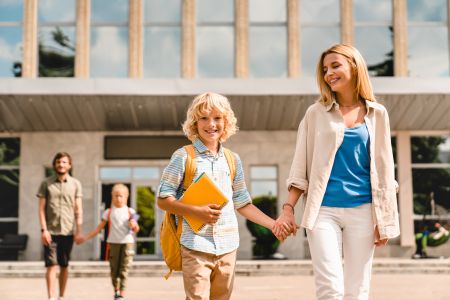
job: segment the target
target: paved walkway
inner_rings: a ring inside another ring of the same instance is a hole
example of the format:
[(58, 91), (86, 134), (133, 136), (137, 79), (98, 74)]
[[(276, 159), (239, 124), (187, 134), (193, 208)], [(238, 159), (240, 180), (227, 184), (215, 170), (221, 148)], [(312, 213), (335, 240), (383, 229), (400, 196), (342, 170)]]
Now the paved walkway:
[[(371, 300), (450, 300), (450, 275), (446, 274), (419, 274), (413, 275), (397, 274), (389, 275), (374, 274), (372, 282)], [(314, 300), (313, 276), (237, 276), (232, 300), (286, 300), (291, 299)], [(139, 277), (130, 277), (127, 300), (145, 300), (149, 299), (180, 300), (184, 298), (181, 276), (173, 276), (167, 282), (163, 278), (151, 277), (147, 278)], [(0, 278), (0, 292), (2, 300), (46, 300), (45, 282), (43, 278)], [(111, 286), (108, 278), (70, 278), (65, 300), (113, 300)]]

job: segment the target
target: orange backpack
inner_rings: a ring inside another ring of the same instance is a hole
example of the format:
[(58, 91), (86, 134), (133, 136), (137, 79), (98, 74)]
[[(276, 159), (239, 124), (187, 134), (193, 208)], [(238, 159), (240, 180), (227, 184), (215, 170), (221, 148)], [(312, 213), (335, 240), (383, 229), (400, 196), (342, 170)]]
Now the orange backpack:
[[(180, 237), (182, 232), (182, 228), (183, 216), (177, 216), (169, 212), (165, 212), (165, 216), (161, 225), (160, 234), (160, 243), (164, 259), (170, 271), (164, 276), (166, 280), (169, 278), (173, 271), (180, 271), (182, 270)], [(193, 181), (196, 169), (195, 150), (194, 145), (183, 146), (188, 155), (185, 166), (184, 183), (184, 191), (188, 188)], [(224, 152), (230, 171), (232, 183), (233, 182), (236, 174), (236, 162), (233, 153), (224, 147)]]

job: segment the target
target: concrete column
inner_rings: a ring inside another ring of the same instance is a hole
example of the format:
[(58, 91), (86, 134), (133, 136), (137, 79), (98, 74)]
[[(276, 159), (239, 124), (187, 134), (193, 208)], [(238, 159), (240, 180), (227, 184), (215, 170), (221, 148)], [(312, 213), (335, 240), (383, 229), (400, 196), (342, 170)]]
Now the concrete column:
[(195, 41), (196, 19), (196, 9), (195, 11), (196, 1), (194, 0), (183, 0), (182, 3), (182, 62), (182, 68), (181, 72), (182, 78), (191, 79), (195, 77), (196, 73), (196, 58), (195, 48), (196, 39)]
[(450, 0), (448, 0), (447, 3), (447, 25), (448, 41), (448, 47), (449, 61), (449, 65), (450, 63)]
[(235, 76), (238, 78), (249, 78), (249, 53), (248, 49), (249, 37), (249, 21), (248, 0), (235, 0)]
[(90, 70), (90, 30), (91, 0), (78, 0), (76, 10), (77, 8), (76, 25), (76, 44), (75, 67), (75, 77), (80, 78), (89, 78)]
[(411, 144), (409, 132), (399, 131), (397, 135), (397, 173), (399, 185), (399, 200), (400, 222), (400, 227), (401, 231), (400, 242), (400, 246), (415, 246), (413, 212), (413, 189), (412, 178), (411, 155)]
[(24, 3), (23, 35), (23, 48), (22, 71), (22, 77), (27, 78), (37, 78), (38, 63), (37, 36), (37, 7), (38, 3), (37, 0), (25, 0)]
[(403, 77), (408, 76), (407, 57), (407, 17), (407, 5), (406, 0), (393, 0), (393, 17), (394, 45), (394, 75), (396, 76)]
[(340, 12), (341, 34), (341, 39), (342, 43), (351, 44), (349, 45), (354, 45), (354, 41), (353, 10), (352, 8), (353, 4), (353, 0), (341, 0), (340, 5)]
[(143, 78), (143, 4), (142, 0), (129, 0), (129, 78)]
[(288, 30), (288, 78), (295, 78), (299, 77), (300, 62), (299, 41), (299, 0), (288, 0), (287, 4)]

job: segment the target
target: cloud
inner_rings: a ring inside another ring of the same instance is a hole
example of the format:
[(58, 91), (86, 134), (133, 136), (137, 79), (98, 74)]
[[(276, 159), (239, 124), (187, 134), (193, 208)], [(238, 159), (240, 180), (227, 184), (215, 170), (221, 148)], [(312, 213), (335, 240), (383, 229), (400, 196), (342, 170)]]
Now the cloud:
[(94, 77), (126, 77), (128, 68), (128, 47), (127, 28), (111, 27), (98, 27), (94, 29), (92, 36), (91, 59), (91, 75)]
[(39, 0), (38, 4), (39, 20), (42, 21), (62, 21), (75, 22), (76, 3), (75, 0), (57, 0), (59, 1), (51, 0)]
[(8, 41), (0, 37), (0, 60), (6, 60), (11, 61), (20, 59), (21, 51), (21, 44), (22, 43), (18, 42), (15, 44)]
[(300, 15), (301, 13), (300, 21), (301, 23), (310, 22), (315, 22), (319, 23), (328, 22), (339, 22), (339, 1), (333, 0), (316, 0), (314, 1), (300, 1)]
[(180, 77), (180, 63), (181, 59), (180, 57), (181, 53), (180, 48), (180, 36), (181, 34), (179, 28), (164, 28), (152, 27), (150, 28), (146, 28), (144, 32), (144, 76), (147, 77), (171, 78), (176, 77)]

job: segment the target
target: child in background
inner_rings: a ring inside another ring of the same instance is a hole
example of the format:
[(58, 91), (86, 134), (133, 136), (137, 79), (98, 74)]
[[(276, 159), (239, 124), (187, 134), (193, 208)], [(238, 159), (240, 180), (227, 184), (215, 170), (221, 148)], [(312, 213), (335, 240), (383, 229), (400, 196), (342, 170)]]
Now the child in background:
[(180, 148), (173, 154), (170, 162), (163, 173), (158, 191), (158, 204), (160, 208), (176, 215), (191, 215), (203, 221), (206, 225), (196, 234), (183, 219), (181, 239), (182, 270), (186, 299), (202, 299), (221, 300), (230, 299), (234, 281), (236, 254), (239, 243), (239, 236), (238, 225), (235, 210), (248, 219), (272, 230), (275, 221), (266, 215), (253, 205), (245, 184), (241, 160), (237, 154), (232, 153), (235, 157), (236, 175), (232, 179), (222, 143), (237, 131), (236, 120), (227, 98), (221, 95), (213, 93), (203, 93), (194, 99), (187, 112), (187, 118), (183, 125), (184, 133), (192, 143), (195, 150), (196, 169), (194, 179), (204, 172), (211, 179), (230, 201), (221, 209), (219, 205), (213, 204), (202, 206), (194, 206), (185, 204), (179, 201), (184, 189), (183, 180), (185, 173), (185, 163), (188, 155), (185, 148)]
[(107, 223), (109, 227), (107, 242), (107, 255), (110, 265), (112, 282), (114, 289), (114, 300), (124, 300), (125, 291), (128, 274), (128, 269), (134, 254), (134, 245), (135, 241), (133, 233), (137, 233), (139, 230), (135, 209), (127, 207), (127, 200), (129, 196), (129, 191), (126, 185), (120, 184), (115, 184), (112, 189), (112, 197), (111, 208), (107, 209), (102, 215), (102, 219), (97, 228), (81, 238), (80, 243), (88, 240), (100, 233)]

